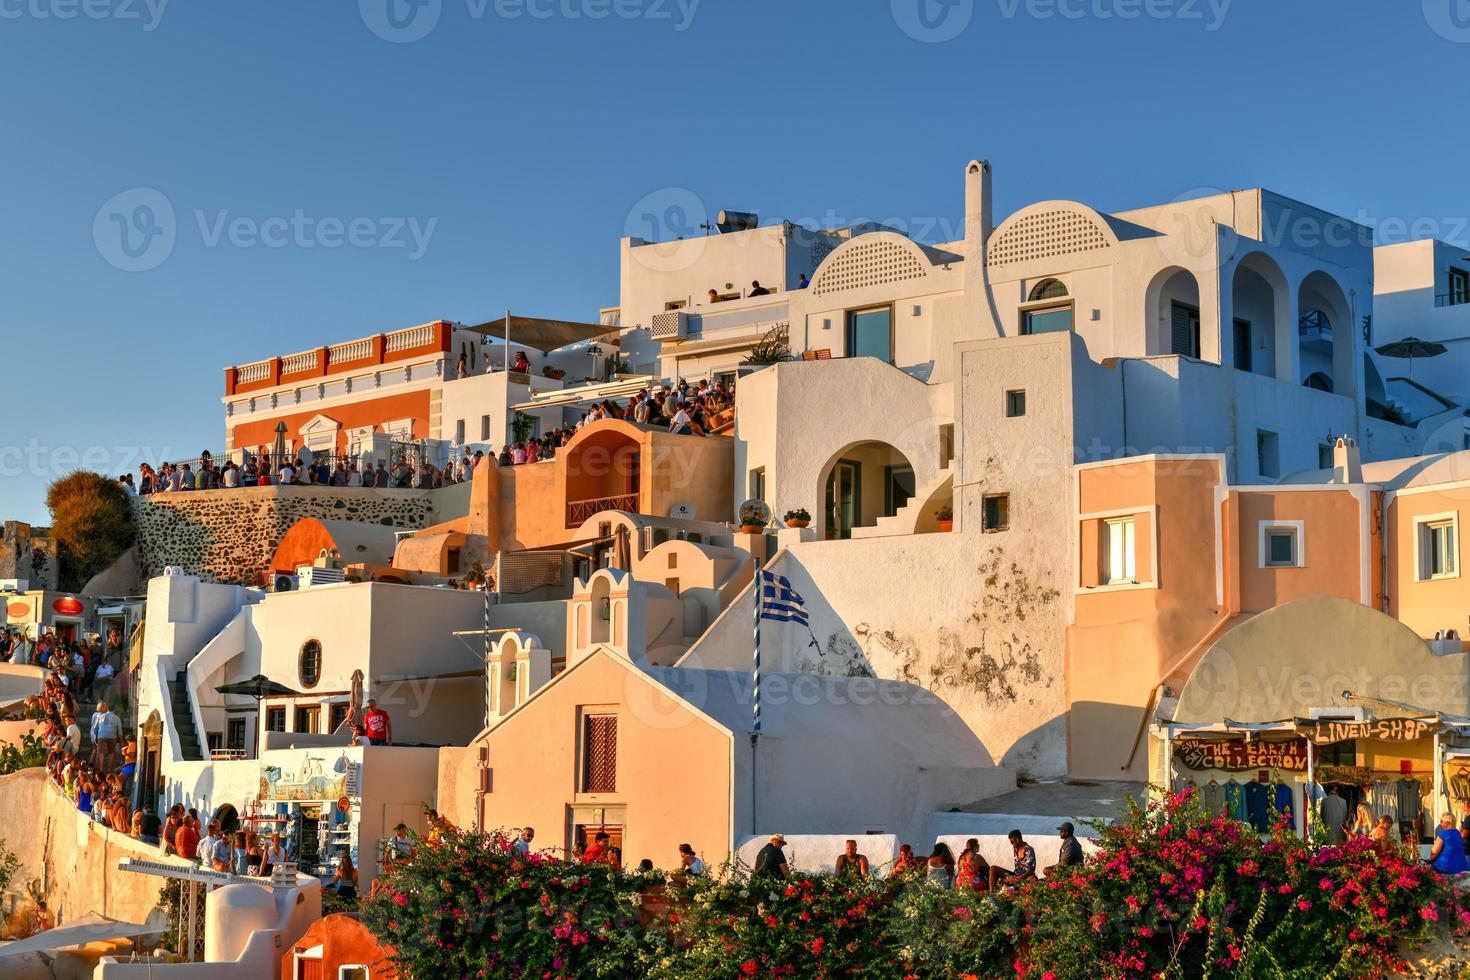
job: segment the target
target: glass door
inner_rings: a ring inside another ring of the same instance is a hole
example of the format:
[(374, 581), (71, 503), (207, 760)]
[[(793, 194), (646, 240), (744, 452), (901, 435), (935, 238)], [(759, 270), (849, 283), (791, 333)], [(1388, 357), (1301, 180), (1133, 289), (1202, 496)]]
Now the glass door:
[(835, 465), (828, 479), (826, 490), (826, 534), (828, 538), (850, 539), (852, 528), (859, 523), (861, 506), (860, 491), (861, 467), (859, 463), (849, 460), (839, 460)]

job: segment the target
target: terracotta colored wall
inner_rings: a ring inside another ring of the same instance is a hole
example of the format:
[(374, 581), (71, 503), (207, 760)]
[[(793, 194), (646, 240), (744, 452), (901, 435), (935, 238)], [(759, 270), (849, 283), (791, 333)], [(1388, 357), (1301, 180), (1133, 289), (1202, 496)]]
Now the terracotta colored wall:
[(280, 976), (285, 980), (293, 980), (298, 975), (295, 966), (296, 952), (323, 945), (321, 963), (323, 980), (336, 980), (342, 966), (357, 965), (368, 966), (371, 980), (398, 980), (400, 974), (386, 962), (386, 953), (369, 930), (356, 920), (339, 913), (321, 918), (309, 928), (305, 935), (282, 955)]
[[(488, 735), (492, 788), (485, 798), (485, 827), (535, 826), (540, 847), (570, 847), (569, 813), (571, 805), (627, 805), (623, 855), (630, 867), (646, 856), (659, 868), (677, 867), (677, 844), (689, 841), (707, 862), (717, 864), (727, 858), (730, 845), (730, 738), (603, 654), (595, 654)], [(613, 708), (618, 711), (617, 792), (592, 798), (578, 795), (579, 707)], [(459, 785), (457, 811), (473, 805), (474, 779), (461, 779)]]
[[(1267, 491), (1232, 494), (1238, 504), (1238, 546), (1233, 555), (1240, 579), (1241, 611), (1262, 611), (1298, 598), (1326, 594), (1357, 601), (1362, 598), (1361, 575), (1363, 557), (1361, 534), (1362, 513), (1358, 500), (1345, 489), (1301, 492)], [(1306, 567), (1260, 568), (1259, 521), (1305, 521), (1303, 544)]]
[[(1142, 778), (1146, 769), (1146, 752), (1139, 750), (1130, 769), (1123, 769), (1150, 696), (1170, 663), (1192, 650), (1225, 614), (1215, 600), (1213, 491), (1222, 477), (1217, 462), (1205, 459), (1127, 461), (1115, 467), (1095, 467), (1079, 470), (1079, 504), (1082, 513), (1137, 510), (1135, 553), (1139, 581), (1156, 580), (1160, 587), (1077, 592), (1073, 624), (1068, 630), (1069, 767), (1072, 774), (1097, 778)], [(1098, 579), (1098, 521), (1080, 521), (1078, 542), (1079, 584)], [(1158, 507), (1158, 569), (1151, 568), (1149, 506)]]
[(274, 445), (277, 425), (282, 421), (286, 423), (288, 440), (295, 439), (299, 447), (301, 442), (300, 427), (321, 413), (341, 423), (342, 430), (339, 436), (339, 450), (345, 448), (346, 431), (353, 428), (380, 426), (384, 423), (411, 417), (413, 421), (412, 435), (416, 438), (429, 438), (430, 390), (423, 390), (364, 400), (310, 411), (276, 415), (261, 419), (229, 426), (230, 445), (235, 448), (270, 447)]
[[(1466, 550), (1463, 544), (1470, 507), (1465, 506), (1466, 490), (1461, 489), (1398, 495), (1390, 504), (1388, 516), (1388, 581), (1391, 613), (1423, 637), (1431, 639), (1437, 630), (1453, 627), (1464, 637), (1470, 634), (1470, 580), (1465, 577)], [(1460, 514), (1458, 577), (1418, 581), (1415, 556), (1415, 517), (1453, 513)]]

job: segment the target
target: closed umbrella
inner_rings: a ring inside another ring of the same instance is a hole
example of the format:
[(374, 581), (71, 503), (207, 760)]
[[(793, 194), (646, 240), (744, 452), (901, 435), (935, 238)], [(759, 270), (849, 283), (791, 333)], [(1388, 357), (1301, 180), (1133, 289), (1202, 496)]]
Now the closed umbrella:
[(1409, 360), (1409, 376), (1412, 377), (1412, 363), (1415, 358), (1430, 358), (1444, 354), (1447, 350), (1446, 345), (1436, 342), (1423, 340), (1412, 336), (1374, 348), (1377, 354), (1385, 357)]
[(619, 524), (615, 532), (613, 552), (611, 560), (612, 567), (625, 571), (631, 572), (631, 548), (629, 527), (625, 524)]
[(362, 717), (364, 698), (364, 677), (362, 672), (359, 668), (351, 674), (349, 705), (347, 716), (343, 724), (350, 732), (357, 725), (362, 723)]
[(280, 422), (275, 430), (276, 436), (273, 452), (275, 461), (273, 466), (269, 468), (273, 470), (278, 470), (283, 463), (286, 457), (286, 442), (285, 438), (287, 429), (285, 422)]

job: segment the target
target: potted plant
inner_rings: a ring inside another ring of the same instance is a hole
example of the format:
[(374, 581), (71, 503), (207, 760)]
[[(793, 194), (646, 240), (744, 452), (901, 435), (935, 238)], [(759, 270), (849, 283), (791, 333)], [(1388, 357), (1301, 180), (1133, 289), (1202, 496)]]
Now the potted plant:
[(936, 511), (937, 530), (940, 532), (948, 532), (952, 531), (953, 524), (952, 507), (950, 504), (944, 504)]
[(552, 380), (562, 380), (567, 375), (565, 370), (548, 365), (543, 367), (542, 372), (543, 376)]
[(759, 534), (765, 530), (768, 520), (764, 506), (758, 503), (750, 502), (741, 506), (739, 514), (741, 531), (748, 534)]
[(788, 528), (804, 528), (809, 526), (811, 518), (809, 513), (804, 507), (786, 511), (783, 518)]

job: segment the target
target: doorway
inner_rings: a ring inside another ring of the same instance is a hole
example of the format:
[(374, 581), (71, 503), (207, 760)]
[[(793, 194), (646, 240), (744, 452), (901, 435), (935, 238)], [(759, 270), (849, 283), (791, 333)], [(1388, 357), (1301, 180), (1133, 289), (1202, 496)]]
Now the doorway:
[(839, 459), (828, 478), (826, 489), (826, 538), (850, 539), (852, 528), (861, 524), (861, 463), (848, 459)]

